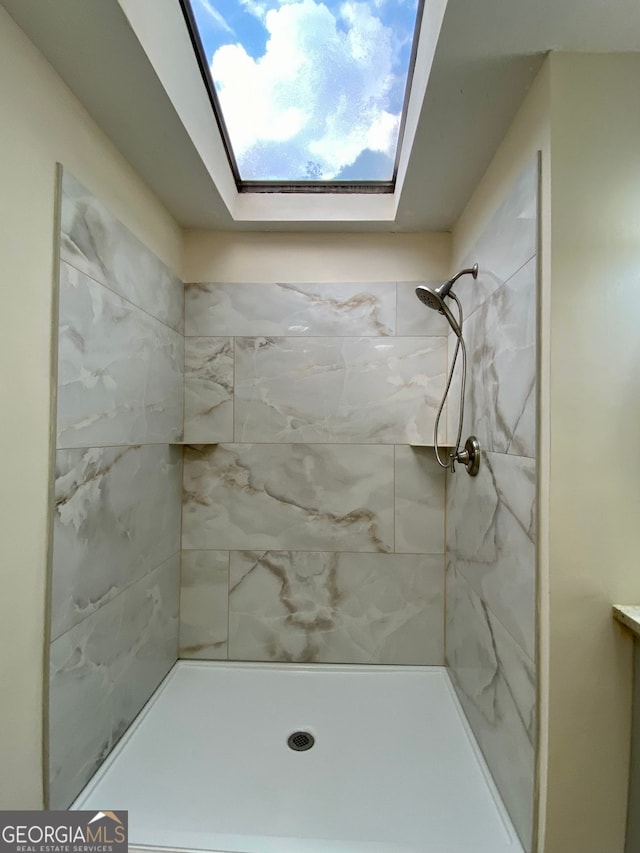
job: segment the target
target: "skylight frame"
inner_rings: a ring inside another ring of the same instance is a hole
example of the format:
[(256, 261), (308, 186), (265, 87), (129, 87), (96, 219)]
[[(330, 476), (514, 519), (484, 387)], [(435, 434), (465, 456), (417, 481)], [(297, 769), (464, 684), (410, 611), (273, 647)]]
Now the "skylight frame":
[(224, 117), (191, 4), (191, 0), (178, 0), (201, 75), (221, 138), (236, 188), (238, 193), (250, 193), (361, 194), (370, 195), (395, 193), (400, 160), (404, 141), (405, 129), (426, 0), (417, 0), (417, 5), (411, 52), (409, 61), (392, 177), (390, 181), (352, 181), (330, 180), (309, 181), (245, 180), (241, 178), (239, 169)]

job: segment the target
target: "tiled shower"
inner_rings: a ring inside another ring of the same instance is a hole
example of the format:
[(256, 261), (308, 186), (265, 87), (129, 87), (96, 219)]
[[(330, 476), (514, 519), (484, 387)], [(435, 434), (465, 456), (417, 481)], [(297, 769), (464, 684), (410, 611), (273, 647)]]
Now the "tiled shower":
[[(472, 481), (462, 469), (447, 478), (433, 459), (432, 432), (453, 344), (444, 318), (419, 306), (412, 282), (279, 283), (180, 282), (67, 173), (62, 182), (57, 445), (52, 583), (49, 765), (51, 808), (64, 808), (74, 799), (179, 657), (206, 660), (448, 665), (468, 719), (526, 848), (530, 850), (535, 749), (535, 336), (537, 167), (533, 163), (487, 226), (468, 258), (481, 264), (478, 282), (461, 282), (458, 292), (465, 308), (470, 370), (465, 433), (476, 432), (485, 451), (479, 477)], [(456, 389), (450, 398), (449, 437), (455, 432)]]

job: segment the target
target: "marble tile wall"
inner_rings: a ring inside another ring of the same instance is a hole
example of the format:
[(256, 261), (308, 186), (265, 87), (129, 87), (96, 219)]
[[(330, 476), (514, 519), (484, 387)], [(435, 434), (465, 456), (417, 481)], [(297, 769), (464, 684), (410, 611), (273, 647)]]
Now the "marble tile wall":
[(185, 434), (190, 442), (225, 441), (234, 441), (234, 364), (233, 339), (228, 337), (190, 337), (185, 339), (184, 390), (184, 408)]
[(333, 546), (338, 550), (389, 552), (394, 549), (393, 486), (393, 448), (385, 446), (233, 444), (187, 447), (185, 453), (183, 511), (183, 548), (273, 548), (323, 550)]
[[(415, 283), (289, 285), (279, 284), (192, 284), (186, 286), (185, 403), (184, 439), (190, 443), (218, 442), (432, 444), (436, 412), (443, 392), (447, 362), (447, 339), (442, 317), (420, 306), (415, 296)], [(446, 415), (441, 426), (440, 439), (446, 441)]]
[(57, 437), (52, 567), (49, 734), (49, 807), (66, 808), (110, 751), (177, 658), (182, 480), (182, 449), (170, 444), (181, 439), (183, 428), (183, 285), (167, 268), (70, 175), (62, 180), (58, 349)]
[(326, 442), (339, 441), (365, 443), (430, 443), (437, 411), (444, 387), (446, 360), (446, 337), (398, 337), (381, 341), (377, 338), (328, 337), (318, 338), (253, 338), (236, 338), (235, 353), (235, 403), (236, 437), (238, 441)]
[[(476, 434), (483, 449), (479, 476), (470, 479), (461, 467), (447, 479), (446, 566), (446, 660), (462, 705), (526, 851), (531, 851), (535, 784), (536, 720), (536, 383), (537, 204), (538, 166), (536, 161), (517, 180), (485, 227), (462, 267), (479, 262), (479, 279), (462, 278), (456, 290), (465, 310), (464, 330), (469, 356), (464, 435)], [(448, 345), (450, 358), (455, 341), (450, 333)]]
[(58, 450), (56, 456), (53, 568), (52, 577), (52, 639), (56, 638), (98, 609), (128, 586), (180, 550), (180, 524), (182, 457), (181, 448), (164, 445), (127, 446)]
[(182, 536), (183, 556), (180, 651), (182, 657), (237, 660), (425, 664), (443, 663), (444, 573), (444, 476), (433, 460), (432, 431), (446, 373), (447, 339), (441, 316), (422, 308), (414, 294), (415, 282), (352, 284), (190, 284), (185, 289), (186, 370), (184, 479)]
[(465, 713), (525, 849), (531, 850), (532, 816), (534, 793), (536, 691), (535, 665), (482, 599), (476, 594), (452, 561), (447, 568), (447, 662), (455, 676), (455, 685)]
[(115, 292), (174, 330), (182, 333), (184, 326), (184, 288), (182, 282), (97, 199), (65, 170), (62, 185), (61, 226), (61, 258), (76, 269)]
[(155, 443), (180, 440), (182, 435), (183, 363), (183, 336), (107, 288), (66, 263), (61, 261), (60, 276), (58, 369), (58, 407), (57, 412), (58, 448), (92, 447), (107, 444)]
[(103, 606), (52, 642), (50, 652), (50, 728), (49, 751), (50, 775), (50, 807), (56, 809), (66, 808), (104, 760), (176, 660), (178, 626), (179, 554), (174, 554), (170, 559), (141, 578)]
[(426, 555), (277, 551), (235, 551), (231, 553), (229, 579), (229, 649), (231, 657), (237, 659), (368, 663), (374, 660), (381, 664), (394, 663), (418, 664), (441, 657), (441, 628), (443, 593), (442, 555)]

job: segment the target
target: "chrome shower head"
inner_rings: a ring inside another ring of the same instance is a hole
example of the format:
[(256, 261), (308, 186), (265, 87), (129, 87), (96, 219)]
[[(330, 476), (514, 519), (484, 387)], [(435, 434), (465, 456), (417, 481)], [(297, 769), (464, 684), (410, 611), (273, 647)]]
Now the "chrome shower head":
[(448, 296), (453, 284), (463, 275), (470, 274), (475, 280), (478, 275), (478, 264), (476, 263), (473, 267), (465, 269), (456, 274), (453, 278), (435, 288), (430, 287), (425, 285), (421, 285), (416, 288), (416, 294), (421, 301), (430, 308), (445, 313), (443, 310), (444, 302), (444, 298)]
[[(461, 335), (461, 328), (443, 299), (449, 292), (452, 282), (448, 282), (436, 288), (432, 288), (425, 285), (421, 285), (416, 288), (415, 293), (423, 304), (445, 316), (451, 328), (459, 338)], [(456, 296), (452, 295), (453, 300), (458, 301)]]
[(440, 292), (444, 286), (444, 285), (437, 288), (432, 288), (425, 285), (419, 285), (415, 291), (417, 296), (421, 302), (431, 309), (444, 313), (444, 304), (443, 297)]
[[(473, 267), (465, 269), (456, 274), (452, 279), (434, 288), (427, 285), (420, 285), (416, 288), (415, 292), (420, 301), (428, 307), (439, 312), (446, 317), (454, 332), (459, 336), (461, 332), (460, 327), (454, 318), (444, 300), (449, 294), (454, 283), (463, 275), (470, 274), (475, 280), (478, 275), (478, 264), (476, 263)], [(455, 295), (452, 294), (452, 298), (456, 299)]]

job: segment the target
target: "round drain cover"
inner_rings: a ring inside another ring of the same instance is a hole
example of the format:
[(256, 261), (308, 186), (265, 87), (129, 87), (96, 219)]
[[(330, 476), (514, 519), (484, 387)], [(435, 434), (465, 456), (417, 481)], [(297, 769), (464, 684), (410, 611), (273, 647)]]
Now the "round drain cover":
[(306, 751), (313, 747), (316, 739), (309, 732), (301, 731), (296, 731), (289, 736), (287, 740), (287, 744), (289, 748), (295, 751)]

